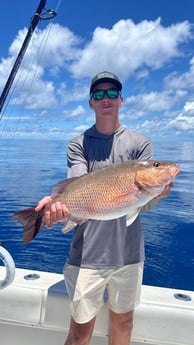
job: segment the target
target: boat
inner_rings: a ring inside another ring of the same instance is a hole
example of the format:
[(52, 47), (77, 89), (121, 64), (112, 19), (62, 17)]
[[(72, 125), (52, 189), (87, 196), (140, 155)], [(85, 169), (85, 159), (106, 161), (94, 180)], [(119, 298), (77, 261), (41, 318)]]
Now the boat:
[[(16, 268), (8, 252), (4, 248), (0, 247), (0, 258), (6, 267), (0, 266), (0, 278), (3, 277), (0, 281), (0, 326), (1, 344), (6, 345), (22, 345), (26, 344), (31, 345), (37, 344), (46, 345), (63, 345), (68, 332), (70, 319), (69, 302), (62, 274), (52, 273)], [(131, 345), (194, 345), (194, 291), (189, 291), (142, 285), (142, 291), (141, 302), (135, 311)], [(97, 317), (91, 345), (104, 345), (108, 343), (108, 310), (105, 297), (105, 303)]]

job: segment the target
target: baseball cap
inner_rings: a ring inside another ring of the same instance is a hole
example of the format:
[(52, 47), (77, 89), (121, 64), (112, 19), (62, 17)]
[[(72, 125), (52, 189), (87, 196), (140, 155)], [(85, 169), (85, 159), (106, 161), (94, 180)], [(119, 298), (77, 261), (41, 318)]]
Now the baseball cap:
[(90, 94), (93, 91), (94, 87), (101, 83), (106, 82), (110, 82), (114, 84), (120, 92), (122, 89), (122, 85), (119, 79), (116, 75), (111, 72), (105, 71), (104, 71), (97, 74), (92, 78), (91, 83), (90, 90)]

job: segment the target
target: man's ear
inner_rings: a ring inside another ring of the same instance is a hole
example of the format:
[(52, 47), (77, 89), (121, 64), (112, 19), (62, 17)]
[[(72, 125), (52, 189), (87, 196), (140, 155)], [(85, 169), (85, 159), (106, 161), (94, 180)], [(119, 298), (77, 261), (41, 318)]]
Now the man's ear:
[(90, 97), (89, 101), (89, 105), (91, 109), (93, 109), (92, 100)]
[(124, 100), (122, 96), (120, 96), (120, 107), (122, 107), (124, 103)]

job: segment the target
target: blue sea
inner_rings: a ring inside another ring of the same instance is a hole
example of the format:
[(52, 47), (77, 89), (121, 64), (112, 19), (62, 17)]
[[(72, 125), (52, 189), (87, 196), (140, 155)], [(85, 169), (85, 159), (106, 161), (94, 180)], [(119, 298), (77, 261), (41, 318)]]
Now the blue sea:
[[(11, 218), (12, 214), (24, 208), (33, 206), (44, 196), (50, 194), (53, 185), (66, 177), (66, 141), (59, 139), (37, 139), (5, 138), (1, 137), (0, 143), (0, 239), (13, 257), (17, 267), (52, 272), (62, 273), (71, 239), (72, 233), (62, 234), (61, 229), (62, 225), (58, 224), (51, 230), (44, 228), (36, 238), (27, 246), (23, 246), (22, 233), (22, 227)], [(194, 196), (194, 142), (155, 142), (155, 159), (169, 160), (179, 162), (182, 171), (176, 180), (168, 198), (163, 198), (155, 209), (142, 216), (142, 225), (144, 230), (146, 255), (143, 284), (189, 290), (194, 290), (194, 208), (193, 204)]]

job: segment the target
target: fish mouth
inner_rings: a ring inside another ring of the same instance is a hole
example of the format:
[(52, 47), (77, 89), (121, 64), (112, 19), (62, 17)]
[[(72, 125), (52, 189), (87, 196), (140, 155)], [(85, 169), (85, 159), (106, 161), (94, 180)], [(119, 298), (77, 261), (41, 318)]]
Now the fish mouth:
[(171, 176), (175, 178), (180, 172), (180, 165), (176, 163), (175, 162), (171, 169)]
[(164, 185), (170, 185), (172, 182), (173, 184), (173, 182), (177, 176), (178, 174), (179, 176), (180, 170), (180, 165), (176, 163), (174, 163), (171, 167), (169, 173), (169, 179), (167, 183)]
[(176, 163), (175, 163), (170, 167), (169, 172), (169, 177), (164, 177), (164, 182), (168, 180), (167, 184), (169, 184), (174, 181), (174, 180), (180, 172), (180, 165)]

